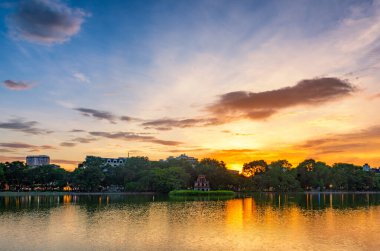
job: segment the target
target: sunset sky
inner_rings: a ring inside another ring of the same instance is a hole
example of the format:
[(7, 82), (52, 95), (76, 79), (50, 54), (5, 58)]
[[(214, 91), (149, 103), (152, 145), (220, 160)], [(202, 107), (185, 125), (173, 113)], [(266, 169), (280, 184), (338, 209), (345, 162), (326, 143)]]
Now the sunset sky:
[(332, 164), (336, 162), (349, 162), (361, 165), (368, 163), (372, 166), (380, 166), (380, 1), (296, 1), (221, 1), (171, 0), (159, 1), (50, 0), (0, 1), (0, 161), (25, 160), (25, 155), (48, 154), (53, 162), (71, 170), (88, 155), (107, 157), (144, 156), (156, 160), (185, 153), (198, 158), (210, 157), (225, 161), (230, 168), (239, 169), (243, 163), (257, 159), (273, 160), (287, 159), (294, 165), (307, 158), (314, 158)]

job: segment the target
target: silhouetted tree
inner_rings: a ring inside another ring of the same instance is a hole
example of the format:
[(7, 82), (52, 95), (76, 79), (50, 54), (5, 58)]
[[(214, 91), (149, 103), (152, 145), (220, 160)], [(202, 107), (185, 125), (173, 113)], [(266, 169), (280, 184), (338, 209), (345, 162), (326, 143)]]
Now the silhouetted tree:
[(243, 164), (243, 168), (242, 172), (244, 176), (249, 177), (255, 176), (257, 174), (265, 172), (268, 168), (268, 167), (267, 163), (263, 160), (256, 160), (251, 162)]

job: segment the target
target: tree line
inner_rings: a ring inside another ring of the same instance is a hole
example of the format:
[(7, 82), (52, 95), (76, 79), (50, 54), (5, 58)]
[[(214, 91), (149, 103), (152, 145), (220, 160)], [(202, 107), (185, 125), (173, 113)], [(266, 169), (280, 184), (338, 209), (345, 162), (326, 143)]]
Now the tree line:
[(0, 188), (14, 191), (31, 190), (62, 190), (68, 187), (76, 191), (112, 191), (155, 192), (164, 193), (178, 189), (191, 189), (198, 175), (205, 175), (210, 184), (212, 190), (221, 189), (239, 191), (268, 191), (283, 192), (316, 190), (321, 191), (325, 190), (344, 191), (375, 191), (380, 190), (380, 173), (363, 171), (362, 167), (346, 163), (337, 163), (331, 166), (323, 162), (316, 161), (312, 159), (305, 160), (295, 167), (285, 160), (280, 160), (269, 163), (263, 160), (257, 160), (244, 164), (241, 174), (227, 169), (224, 162), (213, 159), (205, 158), (196, 163), (192, 163), (185, 160), (171, 159), (164, 161), (151, 161), (146, 157), (130, 157), (122, 164), (118, 166), (106, 165), (101, 158), (89, 157), (74, 170), (70, 172), (58, 167), (49, 165), (36, 167), (27, 167), (23, 161), (0, 163)]

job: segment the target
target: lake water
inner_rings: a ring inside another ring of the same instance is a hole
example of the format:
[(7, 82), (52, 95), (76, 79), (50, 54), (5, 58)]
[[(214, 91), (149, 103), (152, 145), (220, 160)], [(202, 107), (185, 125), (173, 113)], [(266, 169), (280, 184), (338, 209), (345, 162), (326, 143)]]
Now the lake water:
[(356, 250), (380, 250), (380, 194), (255, 194), (248, 197), (226, 199), (208, 198), (200, 198), (196, 200), (176, 199), (160, 196), (99, 195), (95, 196), (82, 195), (40, 196), (0, 196), (0, 250)]

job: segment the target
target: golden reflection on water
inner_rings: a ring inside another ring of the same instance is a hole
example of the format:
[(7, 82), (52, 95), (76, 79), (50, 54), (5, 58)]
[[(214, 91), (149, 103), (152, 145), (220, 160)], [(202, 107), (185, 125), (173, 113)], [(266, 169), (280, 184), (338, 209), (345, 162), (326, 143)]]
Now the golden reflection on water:
[[(141, 200), (135, 197), (91, 196), (66, 195), (62, 196), (34, 196), (0, 197), (0, 250), (211, 250), (376, 250), (380, 244), (378, 236), (380, 232), (380, 207), (376, 195), (328, 194), (283, 195), (261, 194), (253, 197), (211, 201), (170, 201), (147, 197)], [(374, 204), (374, 197), (378, 204)]]
[(70, 195), (64, 195), (63, 198), (63, 202), (64, 204), (68, 204), (72, 202), (72, 196)]

